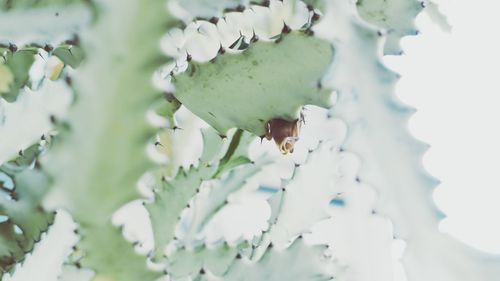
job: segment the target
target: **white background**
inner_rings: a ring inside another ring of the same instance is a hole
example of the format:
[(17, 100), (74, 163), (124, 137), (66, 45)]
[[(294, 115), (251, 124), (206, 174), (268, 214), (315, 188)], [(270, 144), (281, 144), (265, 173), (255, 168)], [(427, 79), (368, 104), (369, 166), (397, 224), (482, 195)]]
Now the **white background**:
[(416, 107), (418, 111), (410, 121), (410, 129), (415, 136), (431, 144), (431, 148), (424, 158), (424, 164), (428, 171), (443, 182), (435, 193), (435, 200), (448, 217), (441, 223), (441, 229), (482, 250), (500, 254), (500, 112), (499, 108), (500, 98), (500, 53), (500, 18), (497, 14), (500, 8), (500, 3), (496, 1), (460, 1), (442, 0), (437, 2), (453, 27), (452, 33), (445, 33), (429, 20), (428, 14), (422, 13), (417, 20), (421, 36), (403, 38), (404, 56), (399, 58), (387, 58), (388, 65), (403, 75), (396, 91), (402, 100)]

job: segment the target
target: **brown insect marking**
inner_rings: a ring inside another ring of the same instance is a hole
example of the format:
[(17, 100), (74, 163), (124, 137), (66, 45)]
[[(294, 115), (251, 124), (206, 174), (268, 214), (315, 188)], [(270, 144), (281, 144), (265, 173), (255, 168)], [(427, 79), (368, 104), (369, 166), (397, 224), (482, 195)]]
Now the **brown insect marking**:
[(276, 118), (271, 120), (266, 123), (266, 133), (265, 137), (269, 140), (274, 139), (280, 150), (284, 154), (293, 153), (294, 149), (294, 145), (296, 141), (300, 138), (298, 137), (300, 129), (301, 124), (301, 120), (297, 119), (293, 121), (288, 121), (280, 118)]

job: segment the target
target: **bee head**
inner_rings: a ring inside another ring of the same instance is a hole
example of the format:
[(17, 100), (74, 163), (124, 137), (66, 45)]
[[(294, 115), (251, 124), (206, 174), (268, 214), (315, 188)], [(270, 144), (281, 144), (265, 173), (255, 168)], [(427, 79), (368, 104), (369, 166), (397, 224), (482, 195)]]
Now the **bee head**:
[(293, 153), (294, 149), (294, 145), (299, 139), (300, 124), (301, 124), (300, 120), (298, 119), (291, 121), (279, 118), (275, 118), (267, 122), (266, 127), (266, 138), (269, 140), (274, 139), (278, 147), (283, 154)]

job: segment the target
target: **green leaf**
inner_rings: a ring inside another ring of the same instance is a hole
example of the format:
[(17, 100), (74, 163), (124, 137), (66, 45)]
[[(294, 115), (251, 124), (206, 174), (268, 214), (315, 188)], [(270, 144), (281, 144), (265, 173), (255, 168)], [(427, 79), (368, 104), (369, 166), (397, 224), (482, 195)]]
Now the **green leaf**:
[(110, 224), (99, 226), (85, 226), (81, 228), (80, 233), (82, 238), (78, 245), (86, 254), (81, 261), (81, 266), (96, 270), (96, 275), (94, 280), (113, 281), (132, 280), (155, 280), (161, 276), (161, 272), (156, 272), (147, 268), (144, 257), (136, 253), (132, 244), (124, 239), (120, 229)]
[(301, 106), (309, 104), (325, 107), (329, 106), (330, 91), (318, 87), (324, 72), (332, 59), (333, 51), (328, 42), (296, 32), (283, 36), (279, 43), (271, 42), (258, 42), (253, 44), (241, 54), (231, 54), (219, 55), (213, 63), (203, 63), (191, 62), (186, 72), (172, 78), (176, 88), (175, 97), (191, 111), (203, 119), (223, 135), (231, 128), (235, 127), (248, 131), (257, 136), (264, 136), (267, 130), (266, 123), (275, 118), (281, 118), (291, 121), (298, 119)]
[(153, 114), (161, 118), (161, 124), (156, 124), (160, 127), (167, 127), (173, 129), (176, 127), (176, 124), (174, 116), (175, 112), (179, 109), (181, 104), (174, 98), (167, 95), (165, 99), (161, 99), (157, 101), (152, 105), (151, 109)]
[(124, 204), (140, 197), (136, 187), (137, 181), (153, 164), (144, 152), (148, 140), (154, 141), (155, 128), (146, 121), (146, 112), (153, 102), (162, 98), (151, 82), (153, 74), (162, 64), (156, 58), (161, 56), (157, 41), (165, 31), (165, 26), (169, 18), (162, 1), (151, 0), (145, 1), (130, 1), (125, 4), (106, 0), (100, 2), (99, 8), (102, 13), (93, 28), (81, 41), (86, 43), (81, 47), (94, 51), (92, 59), (79, 69), (79, 74), (73, 79), (79, 94), (67, 120), (71, 133), (43, 159), (44, 165), (51, 174), (58, 175), (55, 182), (54, 196), (61, 199), (47, 202), (55, 207), (66, 206), (77, 221), (92, 224), (107, 223), (115, 211)]
[(80, 64), (84, 58), (84, 54), (82, 48), (77, 46), (69, 45), (65, 44), (60, 46), (53, 50), (52, 54), (56, 56), (67, 65), (71, 66), (73, 68), (77, 68)]
[(237, 169), (231, 170), (224, 178), (219, 181), (215, 182), (210, 190), (207, 194), (199, 194), (195, 197), (194, 197), (192, 206), (193, 212), (192, 218), (189, 224), (188, 230), (183, 238), (183, 242), (188, 244), (196, 241), (196, 237), (204, 228), (209, 221), (213, 218), (215, 214), (225, 206), (228, 196), (239, 189), (244, 186), (248, 179), (257, 174), (266, 165), (270, 162), (268, 159), (263, 158), (250, 165), (245, 165)]
[(334, 263), (325, 256), (325, 246), (313, 246), (305, 244), (303, 240), (299, 238), (292, 243), (288, 248), (280, 250), (270, 246), (258, 261), (251, 261), (243, 257), (235, 260), (234, 264), (230, 267), (227, 273), (222, 276), (221, 280), (228, 281), (255, 280), (280, 281), (284, 280), (291, 281), (326, 280), (331, 280), (334, 269)]
[(378, 27), (385, 29), (387, 33), (387, 39), (384, 48), (384, 53), (389, 54), (399, 54), (402, 50), (400, 44), (400, 39), (404, 36), (411, 35), (415, 35), (417, 32), (415, 24), (415, 18), (423, 8), (423, 2), (418, 0), (358, 0), (356, 3), (359, 14), (364, 20)]
[(8, 87), (4, 87), (4, 90), (0, 89), (0, 96), (6, 100), (10, 102), (15, 101), (18, 95), (20, 90), (29, 83), (29, 71), (32, 65), (35, 60), (34, 56), (38, 53), (37, 49), (30, 48), (26, 48), (13, 52), (8, 51), (3, 57), (5, 67), (8, 67), (10, 73), (13, 77), (13, 81), (10, 82)]
[[(202, 181), (216, 178), (223, 174), (229, 168), (234, 168), (238, 162), (242, 164), (247, 162), (239, 162), (232, 158), (240, 158), (242, 153), (246, 155), (249, 143), (249, 136), (240, 130), (235, 132), (231, 139), (229, 147), (225, 148), (222, 144), (222, 139), (214, 134), (212, 129), (206, 129), (202, 131), (204, 138), (204, 151), (198, 167), (191, 166), (186, 172), (182, 167), (172, 180), (163, 179), (159, 181), (155, 194), (153, 202), (147, 203), (145, 206), (150, 215), (153, 229), (155, 243), (154, 258), (159, 261), (163, 256), (165, 248), (175, 237), (175, 229), (180, 218), (181, 213), (198, 191)], [(207, 151), (215, 148), (220, 148), (219, 152)], [(222, 159), (219, 157), (225, 149), (225, 153)], [(223, 164), (229, 162), (233, 164), (230, 166)]]
[[(84, 254), (81, 264), (96, 272), (98, 279), (119, 281), (154, 280), (159, 274), (146, 267), (146, 257), (135, 254), (132, 245), (121, 237), (121, 233), (110, 224), (113, 213), (128, 202), (142, 197), (137, 190), (137, 184), (141, 176), (154, 165), (145, 152), (148, 141), (154, 142), (155, 128), (147, 122), (146, 113), (154, 102), (163, 98), (152, 82), (152, 78), (163, 62), (158, 42), (166, 30), (170, 17), (166, 10), (164, 1), (154, 0), (137, 0), (125, 1), (103, 0), (95, 2), (98, 16), (92, 28), (81, 36), (83, 50), (92, 54), (92, 58), (80, 67), (73, 81), (78, 93), (78, 97), (67, 120), (71, 132), (43, 160), (43, 166), (55, 177), (54, 187), (46, 202), (52, 208), (65, 208), (79, 225), (83, 238), (79, 246)], [(68, 64), (77, 64), (78, 60), (72, 61), (72, 57), (60, 54)]]
[(45, 212), (41, 205), (41, 201), (47, 190), (49, 185), (49, 180), (47, 176), (39, 171), (35, 170), (27, 170), (18, 174), (13, 177), (14, 189), (7, 192), (2, 189), (0, 192), (0, 215), (9, 219), (0, 223), (0, 277), (3, 272), (12, 272), (15, 265), (23, 260), (26, 254), (32, 251), (35, 243), (40, 239), (42, 232), (46, 231), (52, 223), (54, 219), (54, 214), (49, 212)]
[(21, 172), (33, 165), (37, 159), (47, 148), (47, 143), (42, 144), (37, 143), (30, 146), (26, 149), (19, 152), (19, 156), (5, 163), (0, 167), (0, 171), (3, 171), (9, 174), (13, 174)]
[(10, 91), (11, 84), (14, 82), (14, 76), (11, 71), (4, 63), (0, 63), (0, 93), (6, 93)]
[(175, 229), (180, 217), (181, 212), (187, 207), (189, 201), (196, 193), (202, 181), (209, 178), (214, 172), (216, 167), (204, 167), (196, 168), (192, 167), (186, 172), (182, 167), (179, 171), (176, 177), (170, 181), (162, 181), (162, 184), (155, 193), (154, 201), (145, 205), (149, 213), (151, 219), (155, 244), (154, 259), (159, 260), (163, 257), (165, 248), (172, 240), (175, 236)]
[[(312, 226), (320, 221), (329, 217), (327, 212), (330, 202), (337, 194), (343, 190), (341, 178), (334, 172), (340, 169), (342, 162), (342, 155), (333, 147), (330, 144), (322, 143), (315, 151), (311, 152), (307, 160), (304, 164), (297, 167), (292, 178), (286, 186), (284, 190), (273, 195), (277, 199), (271, 199), (273, 212), (271, 219), (271, 228), (269, 234), (270, 238), (269, 242), (274, 244), (277, 248), (284, 247), (294, 237), (310, 231)], [(268, 245), (264, 242), (260, 247)]]
[(224, 172), (229, 170), (240, 165), (246, 164), (251, 162), (247, 155), (248, 153), (248, 148), (251, 142), (254, 138), (252, 135), (245, 133), (241, 130), (237, 130), (232, 137), (228, 148), (224, 156), (220, 159), (217, 170), (214, 176), (214, 178), (219, 176), (223, 174)]
[(233, 262), (241, 248), (249, 247), (247, 243), (243, 242), (235, 246), (231, 246), (226, 243), (222, 243), (218, 245), (214, 245), (208, 246), (203, 244), (191, 249), (182, 248), (177, 250), (169, 256), (167, 271), (169, 275), (175, 278), (178, 278), (190, 276), (192, 277), (197, 276), (201, 269), (207, 270), (219, 276), (224, 274)]

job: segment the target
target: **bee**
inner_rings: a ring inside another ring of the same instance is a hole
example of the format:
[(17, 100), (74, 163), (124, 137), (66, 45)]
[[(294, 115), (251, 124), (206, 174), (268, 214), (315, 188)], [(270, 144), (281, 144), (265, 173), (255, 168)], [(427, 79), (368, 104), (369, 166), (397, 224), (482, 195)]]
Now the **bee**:
[(301, 118), (290, 121), (280, 118), (276, 118), (271, 120), (266, 123), (266, 132), (265, 137), (269, 140), (274, 139), (281, 153), (285, 155), (289, 153), (293, 153), (294, 149), (294, 145), (299, 139), (299, 134), (301, 125), (304, 121), (303, 120), (303, 116), (301, 113)]

